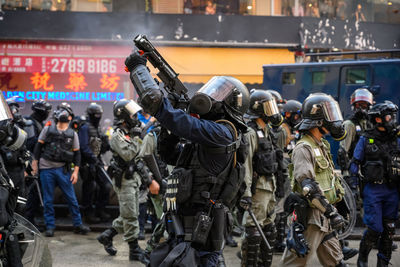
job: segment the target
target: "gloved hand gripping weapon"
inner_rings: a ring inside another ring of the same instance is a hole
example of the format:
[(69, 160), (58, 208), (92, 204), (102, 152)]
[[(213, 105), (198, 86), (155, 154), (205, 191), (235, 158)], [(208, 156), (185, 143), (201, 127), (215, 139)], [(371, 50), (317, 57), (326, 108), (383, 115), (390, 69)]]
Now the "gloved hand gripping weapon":
[(164, 87), (168, 94), (173, 96), (176, 101), (176, 108), (186, 109), (189, 99), (187, 94), (188, 90), (178, 77), (179, 74), (177, 74), (161, 55), (145, 35), (137, 35), (134, 39), (135, 46), (139, 49), (139, 53), (143, 54), (158, 71), (157, 75), (161, 80), (164, 84)]

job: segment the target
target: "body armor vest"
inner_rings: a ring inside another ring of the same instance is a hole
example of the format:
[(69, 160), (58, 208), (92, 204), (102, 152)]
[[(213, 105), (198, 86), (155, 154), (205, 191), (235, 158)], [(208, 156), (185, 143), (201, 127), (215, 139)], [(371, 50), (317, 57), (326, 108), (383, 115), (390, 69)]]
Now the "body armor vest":
[(269, 130), (268, 136), (265, 135), (264, 130), (259, 128), (256, 123), (252, 122), (248, 126), (254, 129), (257, 135), (258, 141), (258, 148), (254, 155), (253, 162), (253, 168), (255, 172), (259, 175), (271, 176), (278, 171), (278, 164), (276, 154), (276, 148)]
[(47, 160), (55, 162), (72, 162), (74, 153), (72, 150), (73, 149), (74, 135), (74, 129), (69, 128), (61, 133), (57, 130), (56, 124), (52, 124), (54, 125), (49, 126), (43, 150), (42, 157)]
[(93, 154), (97, 157), (100, 155), (102, 142), (100, 136), (100, 134), (99, 127), (95, 127), (90, 123), (88, 123), (89, 133), (89, 146)]
[[(244, 157), (235, 155), (236, 150), (240, 151), (240, 141), (239, 139), (227, 146), (220, 148), (210, 148), (202, 145), (190, 143), (186, 144), (178, 160), (176, 167), (189, 170), (192, 176), (192, 188), (189, 200), (182, 204), (183, 207), (188, 207), (184, 213), (188, 212), (190, 216), (196, 211), (191, 208), (193, 204), (205, 207), (204, 205), (209, 203), (210, 199), (215, 200), (219, 200), (224, 203), (228, 204), (226, 200), (232, 198), (232, 196), (227, 196), (224, 188), (231, 178), (232, 170), (241, 163), (236, 160), (239, 158)], [(213, 157), (217, 163), (224, 163), (224, 166), (206, 166), (205, 163), (207, 157)], [(234, 136), (233, 132), (236, 131), (229, 125), (224, 123)], [(236, 195), (237, 191), (231, 193)]]
[(1, 155), (6, 165), (6, 167), (15, 167), (19, 166), (24, 165), (24, 161), (23, 156), (24, 158), (23, 152), (24, 154), (24, 149), (18, 149), (17, 151), (13, 151), (3, 146), (1, 149)]
[(366, 139), (364, 151), (364, 159), (361, 168), (361, 172), (368, 183), (369, 182), (396, 182), (399, 178), (397, 169), (399, 168), (399, 162), (400, 150), (398, 146), (398, 142), (396, 137), (390, 137), (381, 133), (380, 133), (376, 129), (367, 131), (364, 135)]
[[(335, 176), (334, 171), (334, 165), (332, 160), (332, 156), (330, 152), (330, 146), (329, 142), (322, 138), (323, 146), (324, 147), (320, 147), (313, 138), (308, 135), (303, 135), (303, 137), (298, 141), (297, 145), (304, 143), (310, 146), (315, 159), (315, 167), (314, 165), (315, 178), (323, 192), (330, 204), (334, 204), (340, 201), (344, 194), (344, 190), (340, 182), (339, 178)], [(301, 194), (302, 194), (302, 190), (297, 182), (294, 190)]]

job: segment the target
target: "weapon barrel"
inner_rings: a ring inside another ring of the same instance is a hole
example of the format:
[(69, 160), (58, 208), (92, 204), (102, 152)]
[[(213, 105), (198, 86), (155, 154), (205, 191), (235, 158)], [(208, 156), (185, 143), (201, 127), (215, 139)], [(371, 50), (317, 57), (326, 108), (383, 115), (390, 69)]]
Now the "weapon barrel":
[(108, 181), (111, 185), (113, 185), (112, 181), (108, 174), (105, 170), (104, 168), (100, 167), (97, 168), (100, 170), (100, 171)]

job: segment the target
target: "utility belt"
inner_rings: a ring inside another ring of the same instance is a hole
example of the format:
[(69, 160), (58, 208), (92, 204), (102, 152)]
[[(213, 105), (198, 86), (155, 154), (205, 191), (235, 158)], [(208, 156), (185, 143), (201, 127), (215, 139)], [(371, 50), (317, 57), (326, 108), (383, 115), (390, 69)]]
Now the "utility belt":
[(133, 179), (133, 175), (136, 170), (136, 166), (132, 165), (128, 167), (128, 165), (127, 165), (123, 167), (114, 161), (113, 160), (107, 170), (108, 175), (113, 179), (115, 180), (115, 185), (119, 188), (121, 188), (122, 183), (122, 179), (123, 177), (127, 180)]
[(368, 183), (378, 184), (382, 184), (394, 182), (397, 182), (399, 178), (398, 179), (399, 176), (394, 173), (390, 176), (390, 170), (385, 170), (385, 166), (381, 160), (369, 160), (364, 163), (362, 167), (361, 171), (363, 175), (363, 182)]
[[(184, 240), (182, 241), (191, 242), (196, 247), (203, 250), (210, 251), (221, 251), (225, 242), (226, 233), (231, 231), (233, 226), (233, 217), (229, 210), (229, 208), (219, 202), (210, 203), (204, 211), (199, 211), (193, 216), (179, 216), (175, 214), (167, 219), (167, 228), (169, 232), (174, 232), (175, 236)], [(179, 219), (181, 223), (177, 222)]]

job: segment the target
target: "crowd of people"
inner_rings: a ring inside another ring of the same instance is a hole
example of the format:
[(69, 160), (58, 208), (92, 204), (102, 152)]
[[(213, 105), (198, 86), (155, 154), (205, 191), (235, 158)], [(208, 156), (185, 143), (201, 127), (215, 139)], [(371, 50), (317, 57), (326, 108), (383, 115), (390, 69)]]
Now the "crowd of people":
[[(355, 89), (349, 102), (354, 113), (345, 121), (338, 104), (331, 96), (323, 93), (310, 94), (303, 102), (283, 99), (277, 91), (256, 89), (248, 90), (245, 85), (233, 77), (215, 76), (188, 100), (171, 93), (166, 98), (146, 67), (147, 59), (133, 52), (125, 62), (135, 89), (139, 96), (138, 101), (123, 99), (115, 102), (113, 108), (114, 121), (112, 129), (106, 127), (109, 137), (99, 129), (103, 112), (102, 105), (95, 103), (88, 104), (85, 116), (76, 116), (68, 103), (62, 103), (56, 107), (49, 121), (52, 105), (44, 100), (37, 100), (32, 105), (32, 114), (26, 117), (20, 116), (19, 105), (15, 98), (7, 100), (15, 125), (26, 132), (26, 145), (11, 146), (17, 141), (3, 141), (1, 152), (5, 167), (18, 195), (29, 199), (26, 207), (16, 207), (17, 212), (21, 213), (34, 224), (42, 200), (46, 237), (55, 236), (54, 190), (57, 185), (61, 190), (69, 207), (75, 234), (86, 234), (91, 230), (83, 221), (90, 224), (111, 221), (111, 216), (106, 211), (111, 189), (115, 191), (119, 204), (119, 216), (113, 220), (111, 226), (98, 236), (97, 240), (111, 256), (118, 254), (112, 239), (118, 234), (122, 234), (129, 247), (129, 261), (139, 261), (148, 266), (224, 266), (223, 250), (225, 246), (238, 246), (232, 236), (235, 232), (244, 237), (238, 256), (243, 266), (271, 266), (274, 255), (281, 253), (280, 266), (305, 266), (315, 254), (323, 266), (346, 266), (345, 261), (358, 254), (357, 266), (368, 266), (368, 255), (375, 245), (378, 249), (378, 266), (388, 266), (394, 246), (393, 239), (398, 211), (400, 176), (400, 157), (399, 128), (397, 122), (398, 107), (390, 101), (375, 104), (372, 94), (365, 88)], [(339, 237), (351, 219), (349, 196), (361, 204), (366, 228), (358, 249), (346, 247), (346, 242)], [(338, 157), (341, 175), (335, 170), (327, 135), (340, 142)], [(145, 239), (144, 227), (149, 218), (152, 223), (152, 234), (144, 250), (139, 245), (138, 240)], [(82, 178), (82, 198), (79, 206), (73, 185)], [(107, 167), (100, 155), (112, 151), (111, 160)]]

